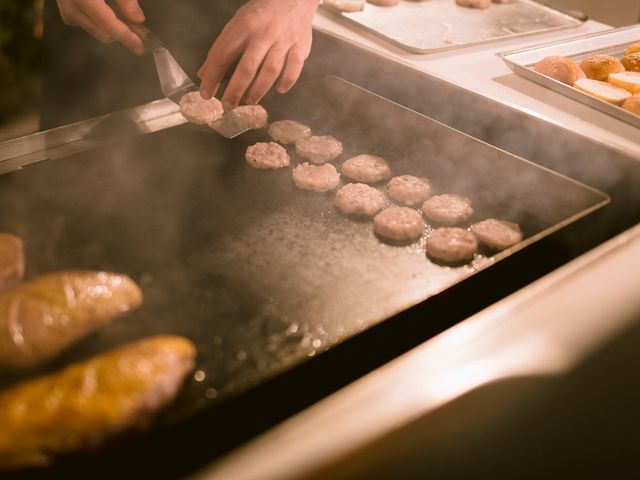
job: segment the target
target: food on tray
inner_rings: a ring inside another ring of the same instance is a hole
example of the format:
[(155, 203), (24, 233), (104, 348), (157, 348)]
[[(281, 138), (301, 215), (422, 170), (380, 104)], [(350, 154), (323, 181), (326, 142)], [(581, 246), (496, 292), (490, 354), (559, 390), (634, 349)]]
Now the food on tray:
[(309, 137), (312, 135), (311, 129), (307, 126), (298, 122), (291, 120), (282, 120), (271, 123), (268, 128), (268, 133), (272, 139), (282, 144), (294, 144), (298, 139)]
[(422, 206), (422, 212), (428, 219), (440, 224), (447, 225), (455, 225), (467, 221), (473, 213), (471, 202), (467, 197), (455, 194), (441, 194), (433, 197), (425, 201)]
[(223, 108), (220, 101), (213, 97), (208, 100), (203, 99), (198, 91), (192, 91), (182, 96), (179, 102), (180, 109), (182, 114), (189, 122), (200, 125), (205, 125), (214, 122), (223, 116)]
[(490, 218), (474, 224), (471, 226), (471, 230), (475, 235), (480, 243), (491, 249), (498, 250), (502, 250), (519, 243), (522, 239), (522, 233), (518, 224), (498, 219)]
[(366, 183), (377, 183), (389, 178), (391, 174), (390, 168), (386, 161), (380, 157), (368, 154), (362, 154), (346, 160), (341, 168), (341, 173), (345, 176), (357, 182)]
[(323, 136), (312, 136), (299, 139), (295, 142), (296, 153), (316, 164), (321, 164), (335, 159), (342, 154), (343, 149), (341, 142), (332, 136), (327, 135)]
[(400, 0), (367, 0), (367, 2), (378, 6), (394, 6), (398, 4)]
[(383, 193), (376, 189), (366, 184), (360, 183), (349, 183), (338, 190), (335, 199), (335, 205), (342, 213), (348, 216), (371, 217), (383, 209), (385, 205), (385, 201)]
[(456, 0), (457, 5), (470, 8), (483, 9), (489, 8), (491, 5), (491, 0)]
[(575, 82), (574, 87), (601, 100), (617, 105), (621, 105), (632, 95), (626, 90), (606, 82), (584, 78), (583, 78)]
[(619, 60), (613, 56), (600, 54), (596, 54), (585, 58), (580, 64), (580, 67), (585, 74), (587, 78), (597, 80), (606, 81), (610, 73), (615, 73), (624, 72), (625, 68)]
[(0, 290), (3, 290), (17, 283), (22, 280), (24, 273), (25, 266), (23, 246), (22, 240), (18, 237), (8, 233), (4, 233), (0, 232)]
[(320, 192), (326, 192), (336, 188), (340, 181), (339, 175), (335, 167), (331, 164), (326, 163), (322, 165), (315, 165), (305, 162), (295, 167), (292, 172), (292, 177), (296, 186), (302, 189)]
[(262, 169), (276, 169), (289, 166), (290, 162), (290, 159), (286, 149), (277, 143), (273, 142), (260, 142), (248, 147), (245, 153), (245, 158), (248, 164), (255, 168)]
[(579, 79), (585, 78), (584, 72), (571, 60), (565, 57), (559, 56), (551, 56), (541, 59), (535, 66), (535, 71), (541, 74), (571, 86)]
[(428, 257), (448, 263), (456, 263), (467, 262), (472, 260), (478, 249), (478, 243), (474, 234), (464, 228), (451, 227), (436, 228), (427, 238), (426, 246), (426, 250)]
[(631, 93), (640, 93), (640, 72), (622, 72), (618, 73), (613, 73), (609, 75), (608, 82), (618, 87), (623, 88)]
[(138, 286), (127, 276), (104, 272), (78, 271), (70, 271), (45, 275), (0, 293), (0, 368), (18, 368), (30, 366), (54, 356), (77, 340), (108, 323), (114, 318), (140, 306), (142, 302), (142, 294)]
[(363, 10), (366, 0), (323, 0), (323, 5), (337, 11), (342, 12), (355, 12)]
[(637, 115), (640, 115), (640, 92), (639, 94), (635, 94), (625, 101), (621, 107)]
[(625, 56), (627, 56), (634, 53), (640, 52), (640, 41), (632, 44), (625, 50)]
[(175, 336), (159, 336), (137, 341), (71, 366), (59, 372), (20, 384), (0, 393), (0, 470), (50, 465), (57, 456), (85, 449), (92, 449), (104, 443), (108, 438), (128, 430), (144, 427), (155, 413), (173, 400), (187, 375), (194, 367), (196, 351), (194, 345), (187, 339)]
[(252, 129), (258, 129), (267, 127), (268, 123), (268, 113), (264, 107), (257, 105), (243, 105), (237, 107), (233, 109), (233, 112), (250, 122)]
[(423, 177), (418, 177), (410, 175), (402, 175), (392, 178), (387, 184), (387, 192), (392, 200), (399, 204), (407, 206), (415, 206), (419, 205), (427, 199), (431, 194), (431, 185), (428, 179)]
[(513, 3), (518, 0), (491, 0), (494, 2), (492, 3), (501, 4), (506, 4)]
[(390, 207), (383, 210), (374, 217), (373, 221), (375, 233), (381, 237), (390, 240), (403, 242), (414, 240), (420, 237), (425, 227), (425, 224), (420, 213), (413, 209), (406, 207)]
[(621, 60), (621, 62), (627, 71), (640, 72), (640, 52), (636, 52), (624, 56)]

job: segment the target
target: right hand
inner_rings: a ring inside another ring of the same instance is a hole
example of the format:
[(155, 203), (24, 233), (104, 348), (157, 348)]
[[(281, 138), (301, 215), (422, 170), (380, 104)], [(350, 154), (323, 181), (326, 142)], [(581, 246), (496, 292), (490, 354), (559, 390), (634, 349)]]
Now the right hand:
[[(140, 56), (144, 52), (144, 46), (140, 38), (128, 28), (125, 23), (118, 18), (112, 8), (103, 0), (57, 0), (58, 7), (62, 18), (67, 25), (78, 26), (103, 43), (119, 42), (127, 48)], [(120, 14), (126, 21), (136, 24), (144, 23), (145, 16), (137, 0), (113, 0)]]

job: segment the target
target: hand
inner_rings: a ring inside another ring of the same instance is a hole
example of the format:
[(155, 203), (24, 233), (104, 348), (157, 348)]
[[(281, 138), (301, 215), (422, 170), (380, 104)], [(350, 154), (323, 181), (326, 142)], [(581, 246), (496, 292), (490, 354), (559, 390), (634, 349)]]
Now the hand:
[(246, 104), (257, 104), (277, 81), (277, 92), (285, 93), (293, 86), (299, 77), (304, 63), (309, 54), (312, 40), (312, 19), (320, 0), (250, 0), (236, 12), (215, 41), (198, 73), (201, 82), (200, 93), (203, 98), (208, 99), (215, 95), (225, 74), (234, 61), (241, 57), (223, 96), (223, 105), (228, 109), (235, 108), (243, 98)]
[[(127, 27), (116, 15), (110, 6), (103, 0), (57, 0), (58, 7), (62, 18), (67, 25), (78, 26), (103, 43), (109, 43), (117, 41), (138, 55), (144, 54), (144, 47), (140, 38)], [(140, 7), (137, 0), (113, 0), (119, 12), (126, 21), (136, 24), (143, 23), (145, 19), (144, 13)]]

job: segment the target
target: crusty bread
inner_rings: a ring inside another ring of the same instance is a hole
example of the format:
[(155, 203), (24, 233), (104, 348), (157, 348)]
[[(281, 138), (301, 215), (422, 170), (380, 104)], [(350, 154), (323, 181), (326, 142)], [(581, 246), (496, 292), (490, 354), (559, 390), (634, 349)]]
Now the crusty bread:
[(558, 56), (550, 56), (544, 58), (537, 63), (534, 69), (539, 73), (568, 85), (573, 85), (578, 79), (585, 78), (584, 72), (572, 61), (566, 57)]
[(608, 82), (618, 87), (623, 88), (633, 94), (640, 93), (640, 72), (622, 72), (618, 73), (613, 73), (608, 76)]
[(607, 80), (609, 74), (622, 72), (626, 71), (624, 67), (617, 58), (608, 55), (596, 54), (597, 55), (592, 55), (583, 59), (579, 66), (583, 71), (587, 78), (603, 81)]
[(623, 108), (637, 115), (640, 115), (640, 94), (634, 94), (628, 99), (623, 103), (622, 108)]
[(617, 105), (621, 105), (632, 95), (626, 90), (606, 82), (584, 78), (582, 78), (575, 82), (574, 87), (601, 100)]
[(99, 446), (109, 437), (133, 427), (143, 426), (145, 421), (174, 398), (188, 373), (193, 369), (196, 352), (193, 343), (184, 338), (175, 336), (158, 336), (129, 344), (81, 363), (70, 366), (59, 372), (18, 385), (0, 393), (0, 471), (51, 464), (57, 456), (79, 450)]
[(627, 71), (640, 72), (640, 51), (628, 54), (624, 56), (621, 60), (621, 62)]
[(0, 369), (27, 367), (53, 357), (77, 340), (108, 323), (115, 317), (138, 307), (142, 302), (142, 294), (138, 286), (127, 276), (104, 272), (78, 271), (70, 271), (46, 275), (8, 289), (0, 294)]
[(24, 273), (25, 265), (23, 244), (21, 239), (11, 234), (0, 232), (0, 290), (3, 290), (14, 285), (22, 280)]

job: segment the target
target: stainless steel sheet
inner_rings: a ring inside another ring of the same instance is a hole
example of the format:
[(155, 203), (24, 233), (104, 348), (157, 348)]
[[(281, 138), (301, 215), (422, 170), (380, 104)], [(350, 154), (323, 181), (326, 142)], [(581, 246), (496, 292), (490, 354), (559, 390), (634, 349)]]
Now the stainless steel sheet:
[(594, 97), (539, 73), (534, 70), (535, 64), (542, 59), (548, 56), (555, 55), (565, 56), (577, 62), (592, 54), (606, 54), (621, 58), (626, 48), (632, 43), (640, 41), (640, 25), (633, 26), (610, 30), (556, 42), (535, 46), (520, 50), (502, 53), (500, 56), (513, 72), (519, 75), (617, 118), (640, 128), (640, 117), (627, 110)]
[[(509, 4), (494, 4), (487, 10), (470, 9), (456, 5), (454, 0), (438, 0), (420, 1), (400, 0), (399, 4), (393, 7), (382, 7), (367, 3), (363, 11), (349, 13), (343, 12), (338, 15), (388, 40), (409, 52), (418, 53), (430, 53), (446, 49), (454, 48), (564, 28), (579, 26), (582, 22), (577, 18), (531, 0), (519, 0)], [(333, 11), (328, 6), (326, 10)]]

